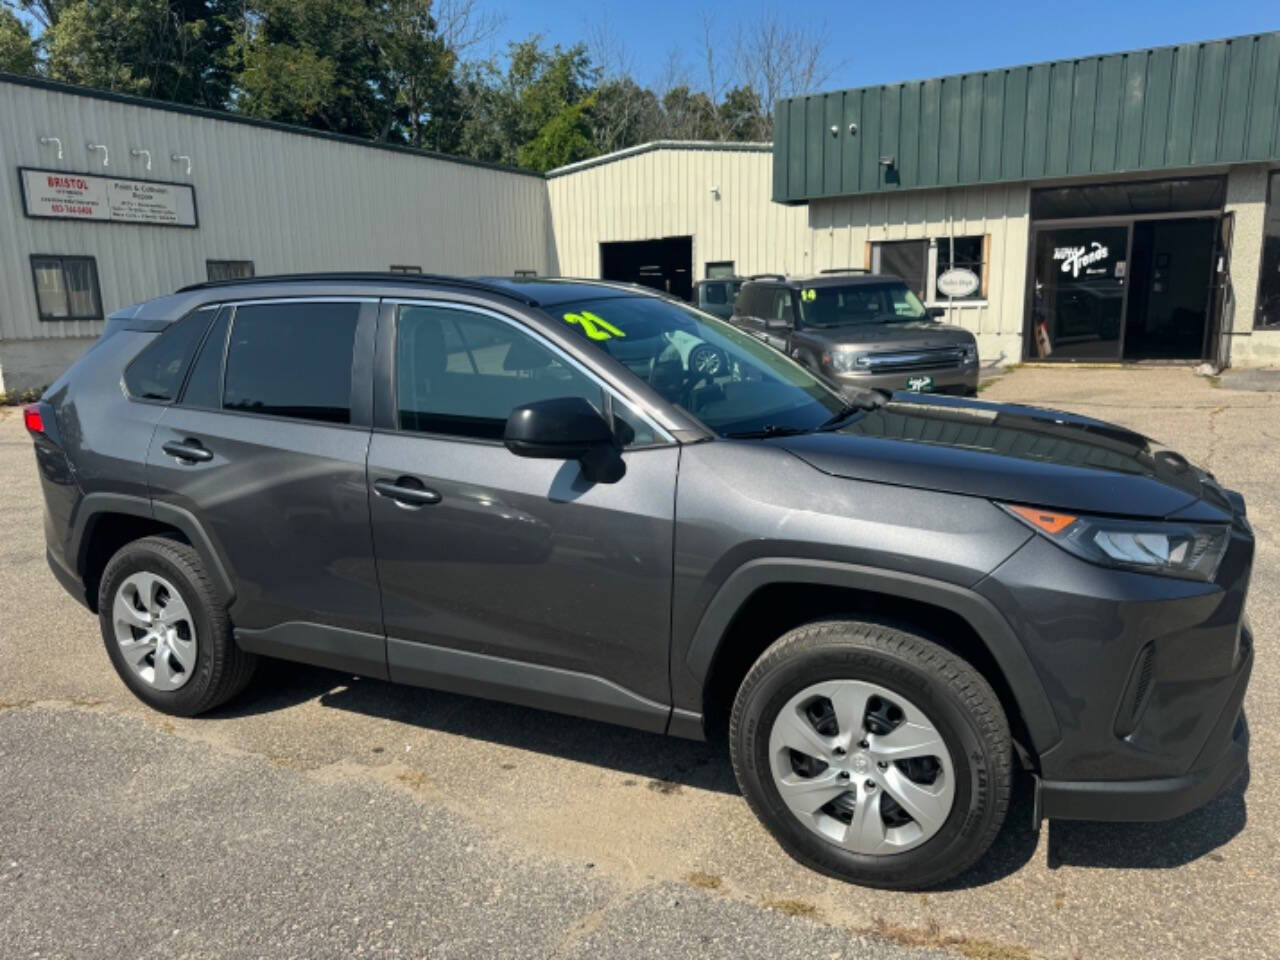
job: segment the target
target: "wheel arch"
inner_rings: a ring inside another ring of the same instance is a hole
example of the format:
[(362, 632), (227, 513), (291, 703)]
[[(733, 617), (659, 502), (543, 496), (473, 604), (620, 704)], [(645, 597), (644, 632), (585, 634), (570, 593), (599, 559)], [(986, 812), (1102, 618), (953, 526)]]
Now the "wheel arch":
[(1005, 705), (1011, 725), (1027, 740), (1026, 747), (1041, 755), (1060, 739), (1060, 729), (1048, 697), (1026, 651), (1005, 619), (987, 599), (965, 587), (916, 575), (838, 562), (787, 558), (760, 558), (744, 564), (728, 577), (705, 609), (686, 652), (684, 665), (701, 686), (701, 716), (679, 709), (674, 712), (672, 732), (692, 732), (681, 728), (715, 726), (728, 687), (735, 686), (764, 648), (788, 629), (842, 612), (913, 629), (967, 659), (991, 682)]
[(68, 557), (74, 559), (76, 571), (84, 585), (86, 603), (93, 612), (97, 612), (97, 588), (102, 571), (112, 555), (126, 543), (152, 535), (169, 533), (188, 543), (197, 551), (215, 583), (230, 603), (235, 595), (233, 583), (213, 541), (194, 515), (182, 508), (136, 496), (108, 493), (91, 493), (84, 497), (76, 514), (68, 544)]

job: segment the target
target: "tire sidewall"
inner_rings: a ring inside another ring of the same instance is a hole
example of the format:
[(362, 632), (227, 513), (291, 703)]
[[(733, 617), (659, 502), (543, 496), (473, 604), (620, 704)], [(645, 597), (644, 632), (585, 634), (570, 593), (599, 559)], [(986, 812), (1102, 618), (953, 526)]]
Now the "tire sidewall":
[[(953, 874), (950, 864), (971, 861), (976, 855), (973, 849), (986, 835), (988, 822), (997, 812), (992, 791), (994, 758), (962, 699), (943, 679), (890, 652), (838, 643), (825, 643), (797, 651), (770, 669), (748, 693), (733, 746), (745, 792), (775, 837), (794, 858), (824, 873), (876, 886), (924, 886)], [(784, 802), (775, 784), (769, 754), (769, 737), (774, 720), (787, 701), (807, 687), (824, 680), (856, 679), (874, 683), (903, 696), (924, 712), (938, 730), (951, 755), (956, 781), (953, 805), (946, 822), (933, 837), (909, 851), (885, 855), (857, 854), (822, 838), (802, 824)]]
[[(186, 715), (194, 711), (214, 681), (216, 630), (208, 605), (186, 569), (164, 553), (141, 541), (124, 547), (108, 564), (101, 581), (98, 604), (101, 631), (109, 658), (121, 679), (137, 697), (154, 708), (167, 713)], [(137, 675), (125, 660), (116, 640), (112, 615), (116, 593), (121, 583), (128, 577), (139, 572), (153, 573), (166, 579), (177, 589), (191, 613), (196, 632), (197, 651), (194, 675), (178, 689), (170, 691), (157, 690)]]

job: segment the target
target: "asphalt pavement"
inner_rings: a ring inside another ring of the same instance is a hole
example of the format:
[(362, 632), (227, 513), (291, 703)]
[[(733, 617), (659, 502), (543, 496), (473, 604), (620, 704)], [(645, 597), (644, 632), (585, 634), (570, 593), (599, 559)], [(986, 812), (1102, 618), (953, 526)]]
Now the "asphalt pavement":
[(1280, 669), (1271, 655), (1280, 621), (1280, 484), (1280, 393), (1224, 389), (1183, 369), (1020, 369), (994, 383), (982, 396), (1043, 404), (1112, 419), (1173, 446), (1246, 494), (1259, 543), (1249, 608), (1258, 648), (1247, 706), (1252, 738), (1250, 776), (1210, 805), (1173, 823), (1148, 825), (1050, 824), (1033, 833), (1028, 785), (1021, 782), (1009, 820), (989, 858), (943, 889), (922, 894), (869, 891), (816, 875), (787, 859), (753, 818), (737, 792), (723, 747), (685, 742), (546, 713), (280, 663), (269, 664), (246, 695), (210, 717), (185, 721), (152, 713), (132, 698), (110, 670), (93, 617), (63, 593), (45, 567), (34, 459), (16, 411), (0, 411), (0, 957), (888, 957), (1259, 957), (1280, 956)]

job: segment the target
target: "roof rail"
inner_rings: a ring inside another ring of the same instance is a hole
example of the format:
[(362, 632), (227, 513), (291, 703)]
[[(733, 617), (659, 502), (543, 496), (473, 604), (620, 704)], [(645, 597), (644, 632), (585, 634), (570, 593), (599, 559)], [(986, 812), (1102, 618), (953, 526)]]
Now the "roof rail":
[(761, 273), (749, 275), (745, 279), (752, 280), (761, 280), (765, 279), (782, 281), (786, 279), (785, 275), (780, 273)]
[(455, 276), (431, 274), (408, 274), (385, 271), (340, 271), (269, 275), (200, 282), (182, 287), (178, 292), (278, 283), (328, 282), (339, 283), (383, 283), (401, 285), (445, 286), (483, 291), (500, 295), (531, 306), (537, 306), (539, 302), (500, 283)]
[(865, 268), (851, 267), (841, 267), (839, 268), (827, 268), (819, 271), (820, 274), (836, 274), (847, 273), (868, 274), (873, 271)]

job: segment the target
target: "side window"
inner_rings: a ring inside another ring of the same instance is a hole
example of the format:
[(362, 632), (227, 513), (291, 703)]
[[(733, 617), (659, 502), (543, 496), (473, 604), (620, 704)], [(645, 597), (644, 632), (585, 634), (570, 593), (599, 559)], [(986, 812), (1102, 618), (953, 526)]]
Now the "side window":
[(224, 409), (334, 423), (349, 423), (354, 343), (360, 304), (345, 302), (298, 302), (241, 306), (235, 310), (226, 360), (223, 405)]
[[(404, 430), (489, 440), (501, 440), (510, 411), (529, 402), (578, 395), (602, 410), (605, 399), (602, 387), (525, 331), (499, 319), (474, 312), (444, 307), (400, 306), (397, 330), (396, 379), (398, 426)], [(626, 443), (637, 445), (655, 442), (651, 428), (619, 403), (615, 404), (615, 418), (625, 425), (618, 436)]]
[(180, 401), (185, 406), (218, 409), (221, 405), (223, 370), (227, 334), (230, 324), (231, 308), (221, 310), (205, 339), (187, 382)]
[(794, 320), (792, 291), (788, 289), (781, 289), (776, 291), (770, 316), (771, 319), (783, 321), (789, 325), (793, 324)]
[(130, 396), (136, 399), (171, 401), (177, 396), (191, 360), (215, 312), (214, 307), (196, 311), (177, 321), (164, 331), (129, 364), (124, 375), (125, 386)]
[(767, 290), (759, 287), (750, 287), (744, 289), (739, 296), (735, 311), (739, 315), (743, 317), (755, 317), (760, 315), (758, 308), (763, 296), (767, 296)]
[(703, 288), (704, 294), (703, 302), (707, 304), (723, 305), (728, 303), (728, 285), (725, 283), (706, 283)]

